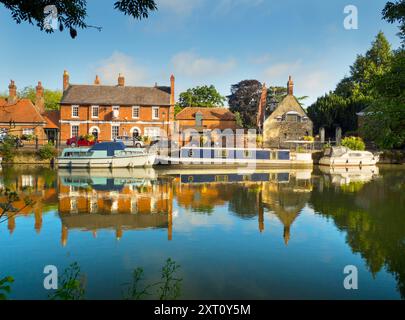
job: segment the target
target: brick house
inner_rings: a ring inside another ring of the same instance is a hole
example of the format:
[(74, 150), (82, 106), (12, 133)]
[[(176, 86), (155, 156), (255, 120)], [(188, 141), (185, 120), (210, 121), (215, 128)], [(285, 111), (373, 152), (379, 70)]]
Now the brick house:
[[(236, 122), (236, 117), (229, 109), (222, 107), (186, 107), (176, 115), (176, 126), (179, 131), (179, 139), (182, 144), (188, 142), (192, 139), (192, 135), (187, 132), (192, 130), (201, 134), (205, 132), (211, 132), (216, 129), (218, 129), (222, 131), (226, 129), (231, 129), (233, 133), (234, 131), (239, 128)], [(211, 134), (211, 140), (216, 138)]]
[(283, 147), (285, 141), (301, 140), (305, 136), (312, 136), (313, 132), (313, 124), (300, 104), (293, 94), (294, 84), (290, 76), (287, 86), (287, 96), (279, 103), (275, 106), (271, 113), (264, 122), (263, 127), (263, 140), (265, 145), (269, 147)]
[(58, 126), (53, 122), (58, 122), (58, 115), (57, 111), (45, 111), (45, 107), (43, 93), (43, 88), (40, 81), (36, 87), (36, 92), (35, 105), (30, 99), (24, 98), (18, 98), (17, 93), (17, 88), (15, 83), (12, 79), (9, 85), (9, 96), (5, 99), (0, 97), (0, 128), (15, 136), (30, 135), (35, 135), (38, 139), (38, 144), (43, 144), (51, 140), (55, 141), (52, 137), (57, 138)]
[(118, 136), (146, 136), (154, 138), (170, 133), (174, 118), (174, 76), (172, 75), (170, 81), (170, 87), (164, 86), (144, 87), (126, 86), (124, 76), (119, 74), (117, 85), (101, 85), (98, 75), (92, 85), (77, 85), (69, 83), (69, 74), (65, 71), (63, 75), (63, 95), (60, 105), (60, 131), (61, 141), (64, 142), (71, 137), (88, 134), (93, 134), (101, 141), (111, 141)]

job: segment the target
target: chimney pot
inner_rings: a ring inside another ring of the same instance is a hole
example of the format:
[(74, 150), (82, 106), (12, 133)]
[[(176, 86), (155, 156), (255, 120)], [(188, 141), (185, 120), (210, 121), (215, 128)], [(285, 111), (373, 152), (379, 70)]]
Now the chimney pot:
[(118, 79), (118, 86), (124, 86), (125, 84), (125, 80), (124, 76), (120, 73)]
[(287, 83), (287, 91), (288, 95), (293, 95), (294, 87), (294, 83), (291, 76), (289, 76), (289, 79)]
[(63, 78), (63, 91), (64, 91), (68, 88), (69, 84), (69, 73), (65, 70), (64, 69)]
[(95, 86), (96, 85), (100, 85), (101, 82), (99, 77), (97, 74), (96, 77), (94, 81)]
[(16, 101), (17, 97), (17, 88), (15, 84), (14, 80), (11, 80), (9, 86), (8, 85), (9, 90), (9, 94), (8, 101), (10, 103), (14, 103)]

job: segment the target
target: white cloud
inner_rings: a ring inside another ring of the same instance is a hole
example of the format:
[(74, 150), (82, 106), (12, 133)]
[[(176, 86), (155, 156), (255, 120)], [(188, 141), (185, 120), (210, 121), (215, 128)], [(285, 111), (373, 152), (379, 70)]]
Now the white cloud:
[(167, 9), (179, 15), (188, 15), (192, 13), (194, 9), (198, 7), (201, 4), (202, 0), (158, 0), (157, 3), (158, 9)]
[(99, 66), (95, 69), (97, 73), (100, 77), (102, 84), (117, 84), (118, 74), (120, 73), (124, 75), (126, 84), (131, 85), (138, 85), (145, 82), (147, 73), (144, 67), (138, 65), (132, 57), (123, 53), (115, 51), (110, 57), (99, 62)]
[(234, 69), (236, 65), (235, 59), (229, 59), (225, 61), (221, 61), (214, 58), (207, 58), (201, 57), (192, 52), (181, 52), (177, 54), (172, 58), (172, 62), (174, 70), (176, 74), (182, 75), (194, 78), (199, 78), (209, 76), (216, 76), (225, 74)]

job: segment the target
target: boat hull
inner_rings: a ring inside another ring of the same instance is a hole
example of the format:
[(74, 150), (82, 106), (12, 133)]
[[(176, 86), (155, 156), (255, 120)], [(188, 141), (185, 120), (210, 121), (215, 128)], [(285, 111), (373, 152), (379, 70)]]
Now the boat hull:
[(377, 164), (379, 160), (378, 157), (368, 158), (355, 159), (327, 157), (322, 157), (319, 162), (319, 165), (336, 167), (361, 166), (373, 166)]
[(108, 157), (102, 158), (80, 157), (74, 158), (70, 157), (62, 158), (64, 157), (58, 158), (58, 167), (63, 168), (124, 168), (147, 167), (152, 167), (155, 161), (156, 155), (138, 155), (140, 156), (124, 157)]

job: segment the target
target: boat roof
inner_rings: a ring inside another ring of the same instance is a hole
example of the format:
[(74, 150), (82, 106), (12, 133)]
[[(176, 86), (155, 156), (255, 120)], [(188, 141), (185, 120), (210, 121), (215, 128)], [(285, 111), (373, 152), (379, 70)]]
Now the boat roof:
[(100, 142), (102, 143), (97, 143), (92, 146), (89, 150), (90, 151), (107, 151), (107, 156), (114, 156), (116, 150), (125, 150), (126, 147), (124, 143), (120, 142)]

